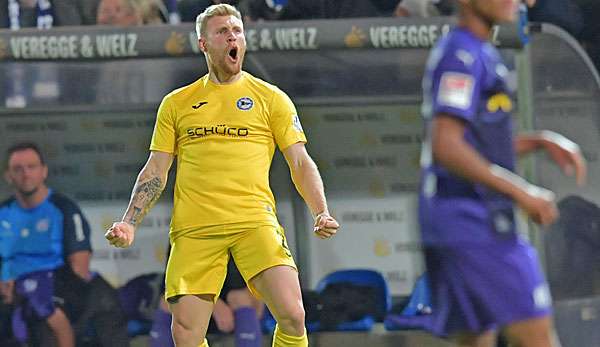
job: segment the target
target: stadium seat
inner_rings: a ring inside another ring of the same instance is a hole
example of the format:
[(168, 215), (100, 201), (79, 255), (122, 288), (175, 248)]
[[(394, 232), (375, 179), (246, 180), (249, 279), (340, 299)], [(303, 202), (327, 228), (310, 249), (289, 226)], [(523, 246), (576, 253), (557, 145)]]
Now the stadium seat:
[[(382, 321), (391, 307), (391, 298), (387, 284), (382, 274), (375, 270), (363, 269), (349, 269), (347, 270), (341, 270), (333, 272), (327, 275), (317, 284), (316, 289), (317, 293), (323, 293), (328, 286), (337, 283), (348, 283), (360, 286), (371, 287), (375, 289), (376, 296), (376, 300), (375, 315), (367, 315), (358, 320), (340, 322), (334, 330), (339, 331), (367, 331), (371, 329), (376, 321)], [(319, 321), (308, 326), (308, 331), (320, 331), (325, 330)]]
[[(332, 284), (349, 283), (358, 286), (369, 287), (374, 288), (377, 296), (376, 300), (375, 315), (367, 315), (358, 320), (352, 321), (345, 321), (338, 323), (334, 329), (325, 329), (319, 321), (307, 322), (306, 327), (309, 333), (327, 330), (344, 331), (370, 331), (376, 321), (383, 321), (391, 306), (391, 298), (387, 284), (382, 274), (374, 270), (362, 269), (338, 270), (329, 274), (319, 281), (316, 287), (316, 293), (322, 294), (328, 286)], [(264, 333), (272, 333), (275, 327), (276, 322), (271, 313), (266, 308), (262, 321), (262, 328)]]
[(390, 331), (397, 330), (422, 329), (427, 325), (430, 318), (429, 314), (431, 313), (431, 295), (427, 277), (427, 273), (423, 273), (416, 281), (407, 304), (400, 313), (391, 313), (387, 315), (384, 321), (385, 328)]
[(274, 333), (273, 332), (275, 328), (276, 322), (276, 321), (267, 307), (265, 307), (264, 313), (262, 318), (261, 321), (261, 326), (263, 333), (268, 334)]
[(127, 323), (127, 335), (130, 337), (135, 337), (141, 335), (145, 335), (149, 334), (150, 331), (152, 326), (152, 321), (142, 320), (128, 320)]

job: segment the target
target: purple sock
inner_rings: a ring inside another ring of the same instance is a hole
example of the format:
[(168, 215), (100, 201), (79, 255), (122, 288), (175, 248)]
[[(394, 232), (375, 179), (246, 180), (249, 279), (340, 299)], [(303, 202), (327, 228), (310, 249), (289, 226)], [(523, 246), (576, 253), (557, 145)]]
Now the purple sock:
[(150, 333), (150, 347), (174, 347), (174, 343), (172, 338), (171, 329), (171, 322), (172, 318), (170, 313), (159, 308), (155, 312), (153, 318), (153, 322), (152, 327)]
[(262, 335), (258, 318), (257, 317), (255, 308), (250, 307), (242, 307), (234, 311), (235, 323), (235, 347), (258, 347), (262, 346)]
[(26, 343), (28, 336), (28, 331), (27, 326), (25, 320), (23, 316), (23, 307), (17, 307), (13, 313), (12, 318), (12, 328), (15, 339), (21, 343)]

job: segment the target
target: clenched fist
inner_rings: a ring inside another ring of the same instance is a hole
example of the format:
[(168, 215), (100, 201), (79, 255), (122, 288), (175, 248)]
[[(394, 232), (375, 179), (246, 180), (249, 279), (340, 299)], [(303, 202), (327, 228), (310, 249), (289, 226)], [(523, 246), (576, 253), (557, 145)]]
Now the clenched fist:
[(107, 231), (105, 234), (105, 238), (109, 241), (109, 244), (119, 248), (127, 248), (133, 243), (134, 239), (135, 227), (131, 224), (124, 222), (115, 222)]
[(338, 222), (331, 216), (327, 212), (316, 215), (313, 231), (318, 237), (322, 239), (326, 239), (331, 237), (336, 234), (340, 226)]

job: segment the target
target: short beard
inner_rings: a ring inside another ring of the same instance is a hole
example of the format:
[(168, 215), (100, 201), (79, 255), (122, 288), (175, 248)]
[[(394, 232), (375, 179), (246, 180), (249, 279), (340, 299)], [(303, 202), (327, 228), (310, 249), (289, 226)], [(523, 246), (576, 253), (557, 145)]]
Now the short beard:
[(39, 187), (36, 187), (28, 191), (23, 190), (19, 190), (19, 193), (24, 196), (26, 197), (30, 197), (34, 195), (38, 190), (39, 192)]

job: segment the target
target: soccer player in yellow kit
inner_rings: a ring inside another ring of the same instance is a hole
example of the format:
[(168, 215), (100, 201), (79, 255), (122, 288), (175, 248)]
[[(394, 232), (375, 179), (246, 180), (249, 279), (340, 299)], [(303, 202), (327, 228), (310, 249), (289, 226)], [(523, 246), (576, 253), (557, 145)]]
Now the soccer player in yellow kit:
[(329, 238), (336, 233), (340, 224), (329, 214), (319, 171), (304, 147), (306, 139), (293, 103), (282, 90), (241, 70), (246, 48), (243, 25), (240, 14), (234, 7), (226, 4), (212, 5), (197, 17), (198, 46), (205, 54), (209, 73), (193, 83), (168, 94), (160, 105), (151, 145), (149, 159), (137, 178), (128, 207), (121, 221), (114, 223), (105, 236), (115, 247), (128, 247), (133, 242), (135, 228), (163, 190), (172, 161), (177, 156), (177, 173), (170, 236), (172, 249), (166, 272), (166, 295), (173, 317), (172, 332), (176, 347), (208, 346), (205, 336), (214, 302), (218, 296), (225, 277), (228, 259), (231, 254), (250, 289), (266, 303), (278, 322), (273, 339), (273, 347), (308, 346), (304, 322), (304, 312), (296, 266), (288, 249), (283, 231), (276, 218), (274, 198), (269, 187), (269, 168), (277, 144), (289, 166), (294, 184), (315, 217), (314, 231), (318, 237)]

